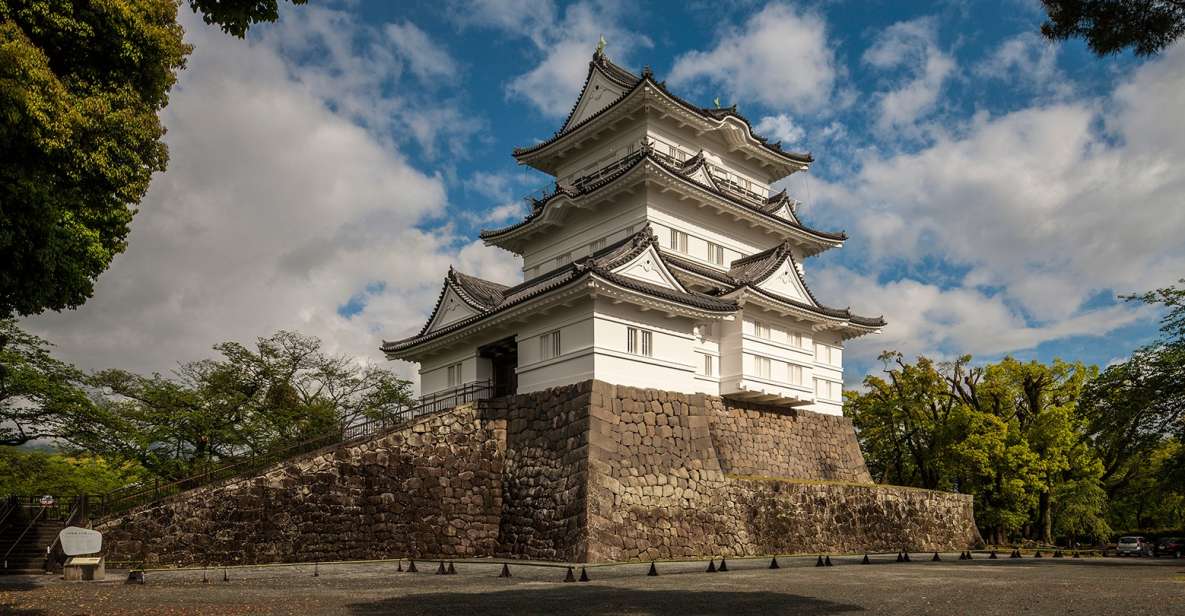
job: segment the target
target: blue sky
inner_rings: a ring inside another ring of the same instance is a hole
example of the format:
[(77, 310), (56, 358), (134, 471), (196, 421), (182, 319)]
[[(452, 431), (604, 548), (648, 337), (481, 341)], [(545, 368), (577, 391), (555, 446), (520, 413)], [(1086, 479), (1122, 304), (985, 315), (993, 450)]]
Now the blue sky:
[(1155, 315), (1114, 297), (1170, 283), (1185, 271), (1185, 170), (1185, 129), (1169, 110), (1185, 107), (1185, 50), (1179, 45), (1148, 61), (1124, 55), (1098, 59), (1077, 42), (1054, 44), (1040, 40), (1041, 7), (1036, 1), (974, 2), (672, 3), (437, 0), (433, 2), (360, 2), (283, 6), (281, 22), (258, 26), (245, 41), (231, 40), (183, 12), (188, 39), (196, 49), (162, 118), (170, 129), (171, 168), (156, 179), (133, 226), (129, 249), (100, 281), (95, 299), (77, 311), (32, 319), (29, 324), (82, 366), (167, 370), (176, 360), (200, 357), (219, 339), (250, 339), (284, 327), (319, 335), (338, 350), (380, 361), (377, 343), (419, 330), (448, 266), (510, 283), (519, 276), (512, 256), (474, 241), (480, 228), (504, 225), (524, 213), (521, 197), (549, 180), (514, 163), (510, 150), (551, 136), (572, 105), (598, 37), (605, 36), (609, 57), (638, 72), (646, 64), (675, 91), (702, 104), (734, 104), (769, 137), (814, 154), (816, 166), (785, 181), (814, 227), (847, 230), (850, 242), (806, 263), (809, 281), (825, 302), (888, 318), (886, 332), (853, 342), (848, 353), (848, 384), (858, 382), (883, 348), (941, 356), (1067, 358), (1106, 365), (1156, 335)]

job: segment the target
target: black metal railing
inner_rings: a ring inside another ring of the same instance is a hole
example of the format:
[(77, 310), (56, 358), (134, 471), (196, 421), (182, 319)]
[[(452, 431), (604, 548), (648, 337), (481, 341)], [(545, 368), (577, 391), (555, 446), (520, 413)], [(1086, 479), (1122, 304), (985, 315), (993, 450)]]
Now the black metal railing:
[(274, 449), (202, 469), (198, 472), (177, 480), (163, 482), (158, 479), (126, 486), (113, 491), (90, 503), (92, 516), (102, 516), (116, 514), (209, 484), (237, 478), (256, 472), (287, 459), (326, 447), (384, 432), (409, 423), (417, 418), (479, 400), (492, 397), (493, 385), (490, 380), (471, 383), (445, 392), (424, 396), (411, 406), (397, 408), (381, 417), (355, 423), (278, 449)]

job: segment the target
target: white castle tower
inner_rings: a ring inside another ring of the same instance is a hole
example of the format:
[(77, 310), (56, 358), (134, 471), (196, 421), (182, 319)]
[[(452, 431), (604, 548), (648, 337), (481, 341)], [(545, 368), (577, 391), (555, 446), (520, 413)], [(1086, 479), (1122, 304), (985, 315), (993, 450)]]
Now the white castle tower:
[(669, 92), (646, 68), (640, 77), (610, 61), (598, 46), (579, 97), (563, 126), (550, 140), (514, 151), (517, 161), (556, 177), (554, 189), (532, 202), (532, 210), (521, 223), (480, 233), (484, 242), (522, 255), (525, 282), (509, 287), (449, 269), (433, 313), (419, 335), (381, 345), (388, 358), (419, 362), (422, 394), (443, 393), (478, 382), (492, 381), (496, 395), (526, 393), (593, 379), (619, 385), (705, 394), (837, 415), (841, 413), (843, 341), (879, 330), (886, 322), (822, 305), (806, 286), (803, 261), (843, 243), (845, 234), (811, 229), (798, 218), (797, 203), (784, 190), (771, 195), (770, 185), (790, 174), (807, 170), (813, 159), (760, 138), (736, 108), (701, 108)]

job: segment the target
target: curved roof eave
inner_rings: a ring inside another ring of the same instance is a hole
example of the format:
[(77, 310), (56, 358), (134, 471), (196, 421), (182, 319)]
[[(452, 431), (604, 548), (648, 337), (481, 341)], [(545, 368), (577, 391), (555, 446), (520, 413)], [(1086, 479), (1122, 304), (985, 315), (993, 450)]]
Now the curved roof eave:
[(652, 162), (670, 176), (743, 209), (743, 210), (795, 233), (804, 234), (806, 239), (831, 246), (842, 244), (847, 238), (844, 232), (835, 233), (813, 229), (792, 221), (787, 220), (749, 204), (723, 191), (702, 184), (685, 176), (681, 172), (643, 151), (635, 162), (625, 167), (618, 173), (608, 177), (594, 186), (591, 190), (575, 195), (571, 195), (563, 191), (557, 191), (540, 203), (537, 209), (530, 214), (522, 221), (499, 229), (482, 230), (478, 236), (489, 245), (498, 245), (497, 240), (523, 229), (538, 220), (547, 219), (549, 206), (561, 198), (573, 199), (593, 194), (598, 190), (613, 183), (627, 175), (644, 161)]

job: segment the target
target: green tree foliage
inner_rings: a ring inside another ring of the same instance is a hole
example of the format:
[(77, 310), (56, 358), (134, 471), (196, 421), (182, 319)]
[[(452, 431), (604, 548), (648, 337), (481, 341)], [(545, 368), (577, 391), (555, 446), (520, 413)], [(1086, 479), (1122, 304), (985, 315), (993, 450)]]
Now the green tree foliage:
[(146, 377), (119, 370), (106, 370), (93, 376), (97, 420), (66, 435), (72, 443), (111, 458), (133, 460), (163, 478), (180, 478), (200, 469), (200, 465), (257, 454), (319, 436), (369, 418), (377, 418), (410, 401), (409, 383), (387, 370), (323, 352), (319, 339), (283, 331), (258, 341), (253, 349), (230, 341), (214, 346), (222, 357), (181, 364), (173, 375)]
[(56, 436), (73, 423), (73, 418), (87, 415), (90, 406), (82, 385), (85, 376), (73, 367), (52, 357), (49, 343), (20, 329), (12, 319), (0, 320), (0, 445), (20, 445), (33, 440)]
[[(190, 6), (194, 12), (202, 13), (205, 23), (219, 25), (224, 32), (242, 38), (253, 24), (261, 22), (271, 22), (278, 19), (278, 0), (188, 0)], [(308, 0), (289, 0), (296, 5), (305, 4)]]
[(112, 463), (102, 458), (91, 455), (72, 455), (67, 453), (20, 449), (11, 447), (0, 447), (0, 494), (16, 494), (31, 495), (48, 494), (58, 496), (85, 494), (103, 494), (143, 479), (146, 475), (143, 469), (132, 463)]
[(1050, 19), (1041, 26), (1042, 35), (1051, 40), (1065, 40), (1071, 38), (1083, 38), (1094, 53), (1100, 56), (1117, 53), (1130, 48), (1139, 56), (1148, 56), (1158, 53), (1185, 33), (1185, 1), (1179, 0), (1041, 0)]
[(986, 537), (1002, 544), (1009, 535), (1022, 531), (1038, 539), (1053, 541), (1055, 531), (1105, 535), (1106, 498), (1100, 486), (1102, 467), (1085, 438), (1085, 424), (1076, 407), (1081, 388), (1094, 372), (1081, 364), (1056, 361), (1049, 365), (1008, 359), (982, 367), (971, 367), (971, 357), (962, 357), (953, 362), (937, 363), (923, 357), (910, 365), (898, 353), (883, 353), (885, 378), (871, 375), (865, 379), (865, 391), (847, 393), (845, 412), (853, 418), (871, 472), (878, 481), (929, 488), (969, 492), (975, 495), (977, 522)]
[[(168, 156), (162, 137), (165, 131), (158, 117), (190, 49), (183, 41), (176, 0), (0, 0), (0, 148), (5, 162), (0, 167), (0, 285), (0, 318), (78, 307), (91, 296), (96, 279), (125, 248), (129, 225), (154, 173), (165, 169)], [(235, 36), (243, 36), (251, 24), (277, 18), (277, 0), (190, 0), (190, 7)]]

